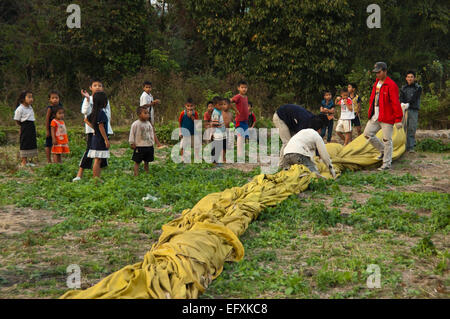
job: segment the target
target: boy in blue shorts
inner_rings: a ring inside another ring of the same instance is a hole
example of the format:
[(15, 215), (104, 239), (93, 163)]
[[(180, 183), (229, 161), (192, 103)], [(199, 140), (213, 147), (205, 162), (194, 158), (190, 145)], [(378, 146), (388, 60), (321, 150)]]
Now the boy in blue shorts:
[(244, 157), (245, 133), (248, 129), (248, 115), (249, 117), (248, 108), (248, 99), (247, 95), (248, 87), (248, 83), (242, 80), (238, 83), (238, 87), (237, 87), (239, 94), (235, 95), (230, 101), (236, 105), (232, 106), (236, 113), (235, 122), (236, 120), (237, 142), (237, 153), (238, 161)]

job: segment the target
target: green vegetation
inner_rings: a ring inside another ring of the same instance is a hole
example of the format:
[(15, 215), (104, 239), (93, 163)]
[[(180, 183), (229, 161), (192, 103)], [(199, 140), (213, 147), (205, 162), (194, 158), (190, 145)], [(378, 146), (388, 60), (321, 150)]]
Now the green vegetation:
[(440, 140), (437, 140), (428, 138), (418, 141), (418, 142), (416, 146), (416, 150), (420, 152), (430, 152), (441, 153), (450, 152), (450, 143), (446, 143)]

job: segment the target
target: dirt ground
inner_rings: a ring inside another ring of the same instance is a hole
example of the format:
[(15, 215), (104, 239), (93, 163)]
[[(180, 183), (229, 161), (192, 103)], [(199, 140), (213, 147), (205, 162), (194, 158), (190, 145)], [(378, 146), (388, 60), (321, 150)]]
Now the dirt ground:
[(44, 227), (56, 224), (62, 221), (63, 219), (54, 217), (55, 212), (43, 210), (36, 210), (29, 208), (20, 208), (10, 205), (8, 206), (0, 207), (0, 235), (6, 235), (19, 234), (29, 230), (38, 230)]

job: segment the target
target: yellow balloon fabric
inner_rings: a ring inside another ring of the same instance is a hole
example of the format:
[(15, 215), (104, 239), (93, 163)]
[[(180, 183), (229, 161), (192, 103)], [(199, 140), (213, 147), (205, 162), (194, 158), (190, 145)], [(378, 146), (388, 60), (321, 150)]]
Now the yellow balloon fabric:
[[(240, 261), (244, 256), (244, 249), (239, 238), (246, 230), (249, 224), (254, 221), (265, 207), (277, 205), (291, 195), (299, 193), (307, 189), (311, 180), (317, 177), (302, 165), (294, 165), (287, 171), (282, 171), (272, 175), (258, 175), (243, 187), (236, 187), (208, 195), (202, 199), (191, 209), (184, 210), (181, 217), (170, 222), (162, 227), (162, 233), (158, 241), (145, 256), (143, 261), (123, 268), (108, 276), (95, 285), (85, 290), (71, 290), (59, 298), (65, 299), (111, 299), (122, 298), (133, 299), (196, 298), (203, 293), (210, 283), (221, 274), (225, 261)], [(338, 175), (346, 169), (354, 171), (373, 166), (381, 162), (375, 158), (380, 154), (362, 135), (346, 146), (330, 143), (326, 145)], [(403, 129), (397, 130), (394, 126), (393, 143), (394, 147), (393, 159), (399, 158), (405, 151), (406, 136)], [(324, 177), (331, 178), (329, 171), (324, 163), (316, 159), (317, 166)], [(376, 135), (381, 138), (381, 131)]]

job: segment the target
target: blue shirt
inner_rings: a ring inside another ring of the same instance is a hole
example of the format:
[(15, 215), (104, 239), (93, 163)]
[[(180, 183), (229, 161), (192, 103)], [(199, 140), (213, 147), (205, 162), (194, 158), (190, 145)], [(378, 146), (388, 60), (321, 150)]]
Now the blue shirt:
[[(194, 135), (194, 121), (190, 118), (188, 117), (187, 112), (185, 109), (180, 115), (179, 123), (180, 123), (181, 128), (187, 129), (189, 132), (191, 137), (192, 136)], [(195, 119), (198, 119), (198, 115), (196, 111), (195, 110), (193, 114)], [(182, 130), (182, 134), (184, 135), (183, 131), (185, 130)]]
[(323, 101), (322, 99), (321, 106), (324, 108), (330, 109), (334, 107), (334, 103), (331, 98), (331, 100), (330, 100), (328, 104), (327, 105), (325, 98)]

